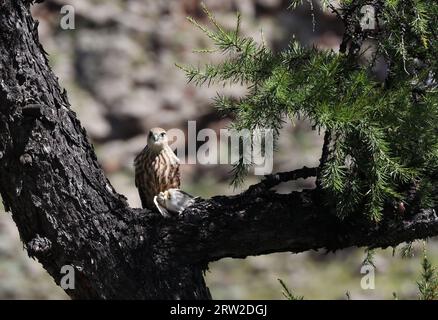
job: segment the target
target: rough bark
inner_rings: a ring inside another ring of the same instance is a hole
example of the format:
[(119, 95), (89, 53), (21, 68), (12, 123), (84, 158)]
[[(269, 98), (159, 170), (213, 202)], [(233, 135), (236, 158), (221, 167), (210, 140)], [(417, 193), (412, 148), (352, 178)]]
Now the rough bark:
[(31, 1), (17, 0), (0, 1), (0, 191), (6, 210), (11, 211), (23, 242), (30, 256), (37, 258), (58, 284), (61, 277), (60, 270), (63, 265), (74, 265), (76, 272), (76, 289), (66, 291), (72, 298), (177, 299), (209, 299), (210, 295), (202, 274), (208, 263), (226, 257), (243, 258), (247, 256), (284, 251), (297, 252), (322, 248), (334, 250), (352, 246), (384, 247), (438, 234), (438, 218), (434, 209), (417, 210), (408, 217), (388, 216), (381, 224), (371, 224), (359, 219), (340, 221), (320, 202), (319, 189), (280, 195), (269, 189), (280, 182), (317, 175), (316, 169), (305, 169), (271, 176), (239, 195), (230, 197), (220, 196), (207, 200), (200, 200), (179, 216), (166, 219), (153, 212), (129, 207), (124, 197), (116, 192), (104, 174), (83, 129), (69, 105), (66, 93), (60, 89), (57, 79), (50, 69), (46, 54), (38, 41), (37, 24), (31, 17), (29, 9)]
[(171, 251), (161, 244), (158, 216), (147, 211), (130, 209), (124, 197), (118, 194), (109, 183), (97, 161), (92, 145), (87, 140), (85, 131), (70, 108), (66, 95), (60, 88), (56, 78), (48, 66), (47, 56), (38, 41), (37, 23), (31, 18), (28, 1), (9, 0), (0, 2), (0, 175), (0, 190), (6, 210), (10, 210), (29, 255), (37, 258), (59, 284), (61, 275), (60, 270), (63, 265), (73, 265), (76, 270), (76, 289), (68, 292), (74, 298), (144, 298), (153, 299), (196, 298), (210, 298), (203, 279), (201, 267), (191, 264), (181, 264)]

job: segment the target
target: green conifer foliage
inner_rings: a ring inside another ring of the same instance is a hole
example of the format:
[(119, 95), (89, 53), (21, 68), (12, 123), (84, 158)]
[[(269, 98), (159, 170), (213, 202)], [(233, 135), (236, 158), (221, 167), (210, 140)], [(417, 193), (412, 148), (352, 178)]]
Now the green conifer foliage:
[(427, 256), (426, 244), (424, 242), (423, 248), (422, 271), (420, 281), (417, 282), (419, 291), (419, 296), (420, 300), (434, 300), (438, 299), (438, 276), (436, 268), (433, 267)]
[[(326, 137), (320, 167), (319, 185), (324, 190), (326, 202), (341, 219), (358, 212), (364, 212), (368, 219), (377, 222), (381, 220), (388, 203), (405, 203), (433, 207), (437, 200), (438, 156), (438, 101), (437, 97), (438, 51), (438, 2), (422, 0), (376, 0), (372, 1), (344, 0), (336, 7), (333, 1), (322, 1), (323, 8), (333, 11), (345, 24), (345, 32), (339, 52), (306, 48), (294, 41), (282, 52), (274, 53), (264, 45), (239, 35), (240, 19), (238, 14), (236, 29), (229, 31), (221, 27), (212, 14), (203, 7), (211, 22), (211, 27), (203, 26), (193, 19), (188, 19), (212, 40), (215, 49), (201, 52), (220, 52), (225, 56), (222, 63), (200, 67), (182, 67), (190, 81), (200, 85), (216, 82), (227, 84), (241, 83), (248, 87), (248, 95), (236, 101), (220, 94), (213, 101), (220, 111), (233, 116), (235, 129), (273, 128), (276, 138), (284, 122), (300, 116), (308, 118), (316, 129), (326, 131)], [(360, 27), (363, 16), (361, 8), (370, 4), (375, 10), (376, 27), (370, 30)], [(249, 167), (239, 160), (235, 165), (233, 182), (241, 182)], [(375, 73), (376, 61), (384, 61), (387, 71), (385, 79), (377, 79)], [(292, 1), (291, 9), (301, 4), (306, 1)]]
[(302, 296), (298, 296), (294, 295), (284, 282), (282, 279), (276, 279), (278, 280), (280, 284), (283, 289), (282, 295), (288, 300), (304, 300), (304, 297)]

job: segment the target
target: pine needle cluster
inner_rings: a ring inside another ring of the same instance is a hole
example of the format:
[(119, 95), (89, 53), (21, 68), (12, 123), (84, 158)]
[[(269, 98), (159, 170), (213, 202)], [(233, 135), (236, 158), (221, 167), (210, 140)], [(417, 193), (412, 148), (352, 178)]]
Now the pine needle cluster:
[[(223, 62), (199, 67), (183, 67), (189, 81), (200, 85), (216, 83), (231, 84), (243, 84), (248, 88), (246, 96), (237, 100), (218, 94), (213, 103), (221, 112), (232, 116), (234, 129), (272, 128), (276, 139), (285, 121), (306, 117), (316, 129), (326, 132), (326, 144), (320, 167), (320, 185), (324, 190), (327, 202), (341, 219), (358, 211), (364, 212), (371, 221), (381, 221), (385, 205), (389, 202), (407, 201), (408, 191), (413, 189), (423, 205), (433, 207), (437, 202), (438, 152), (438, 99), (437, 95), (438, 53), (438, 2), (423, 0), (352, 0), (336, 1), (324, 0), (321, 5), (327, 10), (332, 10), (345, 24), (345, 34), (339, 51), (319, 50), (313, 47), (304, 47), (293, 40), (286, 50), (274, 53), (264, 44), (240, 35), (240, 14), (234, 30), (225, 30), (208, 9), (203, 8), (211, 23), (209, 28), (190, 18), (191, 22), (210, 38), (215, 47), (201, 52), (218, 52), (224, 55)], [(360, 8), (370, 4), (375, 10), (376, 26), (374, 30), (362, 30), (360, 25), (363, 14)], [(249, 167), (241, 161), (235, 164), (235, 181), (242, 181)], [(378, 79), (375, 73), (377, 60), (383, 62), (387, 69), (384, 79)], [(307, 2), (293, 0), (291, 8)]]
[(288, 300), (304, 300), (304, 297), (302, 296), (297, 296), (292, 293), (292, 292), (284, 282), (282, 279), (277, 279), (279, 282), (283, 290), (282, 295)]
[(424, 244), (423, 252), (422, 267), (422, 271), (420, 281), (417, 282), (419, 291), (419, 296), (420, 300), (438, 300), (438, 272), (435, 267), (434, 268), (427, 256), (427, 252)]

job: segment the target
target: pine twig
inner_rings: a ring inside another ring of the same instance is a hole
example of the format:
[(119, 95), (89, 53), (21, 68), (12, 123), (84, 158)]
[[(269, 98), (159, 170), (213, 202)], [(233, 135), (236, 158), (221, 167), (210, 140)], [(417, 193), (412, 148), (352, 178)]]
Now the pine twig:
[(281, 172), (270, 175), (265, 176), (264, 180), (260, 182), (249, 187), (249, 189), (245, 192), (252, 193), (258, 193), (272, 188), (283, 182), (293, 181), (299, 179), (306, 179), (312, 177), (316, 177), (319, 168), (310, 168), (306, 167), (292, 171), (286, 172)]

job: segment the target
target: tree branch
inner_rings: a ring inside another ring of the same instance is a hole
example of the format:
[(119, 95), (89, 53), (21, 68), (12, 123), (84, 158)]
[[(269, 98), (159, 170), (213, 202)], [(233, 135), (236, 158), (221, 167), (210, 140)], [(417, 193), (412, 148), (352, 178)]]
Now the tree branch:
[(281, 172), (265, 176), (263, 180), (259, 183), (250, 186), (246, 193), (250, 194), (254, 194), (271, 189), (281, 183), (301, 179), (306, 179), (312, 177), (316, 177), (318, 172), (318, 168), (312, 168), (305, 167), (293, 171), (285, 172)]
[(180, 216), (173, 220), (168, 220), (163, 236), (170, 240), (169, 246), (177, 247), (179, 252), (188, 259), (205, 263), (226, 257), (243, 258), (247, 256), (286, 251), (296, 253), (311, 250), (323, 249), (333, 251), (353, 246), (358, 247), (382, 248), (421, 238), (427, 238), (438, 234), (438, 224), (437, 209), (423, 209), (404, 217), (399, 216), (395, 213), (387, 213), (384, 220), (377, 225), (365, 219), (358, 219), (360, 208), (355, 218), (341, 221), (318, 201), (318, 190), (305, 190), (284, 195), (269, 190), (257, 194), (245, 193), (230, 197), (219, 196), (206, 201), (201, 201), (190, 207)]

